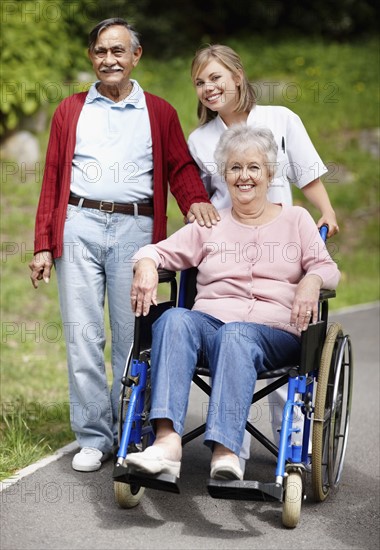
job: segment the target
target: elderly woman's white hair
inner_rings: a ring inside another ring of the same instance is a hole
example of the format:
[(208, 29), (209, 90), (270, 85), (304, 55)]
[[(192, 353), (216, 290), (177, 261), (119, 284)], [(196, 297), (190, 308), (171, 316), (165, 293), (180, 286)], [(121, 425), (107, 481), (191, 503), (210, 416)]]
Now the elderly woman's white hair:
[(244, 151), (248, 148), (255, 147), (265, 158), (265, 163), (267, 167), (270, 179), (272, 180), (276, 170), (276, 166), (278, 147), (273, 134), (269, 128), (263, 127), (254, 127), (243, 124), (236, 124), (224, 131), (219, 140), (215, 151), (214, 158), (217, 164), (219, 173), (224, 177), (226, 169), (226, 163), (233, 152), (240, 150)]

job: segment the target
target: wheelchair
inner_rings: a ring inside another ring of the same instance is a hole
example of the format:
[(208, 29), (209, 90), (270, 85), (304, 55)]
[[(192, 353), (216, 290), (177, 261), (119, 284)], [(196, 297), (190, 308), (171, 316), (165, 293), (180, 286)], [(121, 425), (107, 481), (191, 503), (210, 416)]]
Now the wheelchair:
[[(353, 362), (350, 336), (344, 334), (341, 324), (335, 323), (328, 324), (328, 301), (335, 296), (335, 291), (321, 290), (319, 302), (319, 319), (301, 334), (301, 351), (299, 364), (285, 367), (260, 374), (257, 379), (270, 379), (267, 385), (254, 393), (251, 404), (255, 404), (282, 386), (288, 384), (287, 399), (283, 411), (278, 447), (247, 420), (246, 430), (271, 453), (277, 458), (276, 469), (272, 480), (268, 482), (245, 480), (207, 480), (208, 494), (213, 498), (255, 501), (282, 502), (282, 525), (293, 529), (299, 522), (302, 502), (306, 496), (304, 474), (311, 471), (312, 488), (315, 501), (322, 502), (338, 487), (341, 478), (348, 439), (352, 393)], [(113, 472), (115, 501), (122, 508), (131, 508), (139, 504), (146, 487), (176, 493), (180, 493), (179, 480), (174, 476), (162, 474), (148, 476), (131, 472), (125, 464), (126, 455), (131, 452), (140, 452), (153, 443), (154, 433), (149, 421), (150, 399), (150, 352), (153, 322), (165, 311), (177, 305), (177, 286), (176, 273), (159, 269), (159, 283), (169, 285), (169, 298), (156, 306), (151, 306), (148, 316), (136, 318), (134, 340), (122, 379), (119, 407), (119, 448)], [(181, 273), (178, 306), (191, 308), (195, 297), (196, 268), (191, 268)], [(211, 388), (204, 378), (210, 376), (207, 366), (201, 362), (196, 367), (193, 382), (210, 397)], [(205, 423), (183, 435), (182, 444), (186, 444), (205, 432)], [(303, 430), (293, 421), (299, 414), (303, 420)]]

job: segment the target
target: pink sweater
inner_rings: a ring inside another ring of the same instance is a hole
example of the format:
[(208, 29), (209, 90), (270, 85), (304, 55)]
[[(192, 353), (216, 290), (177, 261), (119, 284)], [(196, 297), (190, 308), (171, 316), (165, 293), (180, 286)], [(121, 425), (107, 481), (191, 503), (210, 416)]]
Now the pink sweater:
[(291, 311), (297, 285), (304, 274), (318, 274), (322, 279), (324, 289), (335, 289), (339, 283), (340, 274), (336, 264), (331, 258), (312, 218), (306, 210), (300, 207), (283, 206), (281, 213), (272, 222), (259, 226), (249, 226), (240, 223), (233, 218), (230, 209), (221, 210), (221, 222), (210, 228), (201, 227), (196, 223), (186, 225), (167, 239), (156, 244), (143, 247), (134, 256), (134, 261), (147, 257), (153, 259), (157, 266), (171, 270), (180, 270), (198, 265), (197, 294), (193, 309), (207, 313), (225, 322), (240, 321), (267, 324), (297, 334), (296, 329), (289, 324)]

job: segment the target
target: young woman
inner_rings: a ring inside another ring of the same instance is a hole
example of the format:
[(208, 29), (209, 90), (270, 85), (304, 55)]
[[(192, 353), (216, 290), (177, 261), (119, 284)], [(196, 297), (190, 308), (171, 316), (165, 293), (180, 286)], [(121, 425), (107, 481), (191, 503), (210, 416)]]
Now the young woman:
[(330, 202), (327, 192), (319, 177), (328, 171), (315, 149), (299, 117), (286, 107), (257, 105), (253, 86), (248, 80), (240, 58), (235, 51), (224, 45), (210, 45), (198, 50), (192, 62), (191, 75), (199, 101), (198, 106), (199, 127), (191, 133), (188, 141), (190, 152), (198, 165), (204, 184), (215, 207), (221, 209), (230, 206), (230, 199), (227, 188), (215, 165), (214, 154), (217, 142), (226, 128), (237, 123), (245, 123), (249, 126), (266, 127), (273, 132), (278, 148), (274, 180), (268, 192), (268, 200), (274, 203), (292, 205), (291, 183), (301, 189), (307, 198), (321, 213), (317, 226), (329, 225), (329, 237), (339, 231), (335, 213)]

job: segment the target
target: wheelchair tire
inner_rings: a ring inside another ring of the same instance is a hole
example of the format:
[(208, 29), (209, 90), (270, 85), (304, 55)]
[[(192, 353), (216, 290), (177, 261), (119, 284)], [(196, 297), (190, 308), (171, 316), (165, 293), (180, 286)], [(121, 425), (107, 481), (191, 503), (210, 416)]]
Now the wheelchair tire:
[(342, 472), (348, 437), (352, 390), (352, 358), (350, 338), (343, 335), (341, 324), (333, 323), (328, 330), (322, 353), (321, 362), (318, 375), (313, 424), (312, 449), (312, 482), (314, 497), (317, 502), (324, 501), (332, 490), (338, 486)]
[(290, 471), (286, 477), (285, 482), (282, 515), (282, 522), (285, 527), (290, 528), (295, 528), (299, 522), (303, 497), (302, 482), (302, 474), (298, 471)]
[(127, 484), (122, 482), (114, 481), (114, 492), (115, 500), (120, 508), (127, 509), (132, 508), (138, 505), (144, 493), (145, 488), (138, 485), (133, 485)]

